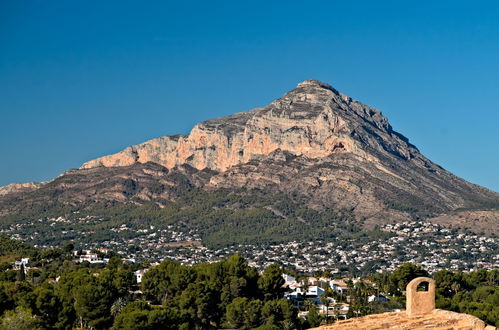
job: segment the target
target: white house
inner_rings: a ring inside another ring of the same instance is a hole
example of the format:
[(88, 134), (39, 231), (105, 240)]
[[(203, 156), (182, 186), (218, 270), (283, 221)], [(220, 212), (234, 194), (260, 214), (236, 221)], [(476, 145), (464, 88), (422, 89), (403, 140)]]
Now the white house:
[(324, 293), (324, 289), (318, 286), (310, 286), (305, 294), (309, 297), (318, 297), (322, 295)]
[(110, 260), (108, 258), (100, 259), (97, 254), (93, 253), (89, 253), (87, 252), (86, 254), (78, 255), (79, 259), (76, 260), (76, 262), (80, 262), (79, 263), (87, 261), (87, 262), (92, 263), (106, 263)]
[(14, 265), (16, 269), (18, 269), (22, 266), (21, 265), (26, 268), (29, 263), (30, 258), (21, 258), (21, 260), (19, 261), (15, 261)]
[(282, 274), (282, 276), (286, 283), (287, 282), (295, 282), (296, 280), (296, 278), (290, 275), (284, 274)]
[(14, 269), (18, 270), (21, 269), (21, 266), (24, 270), (25, 275), (29, 269), (28, 265), (30, 260), (30, 258), (21, 258), (21, 260), (19, 261), (15, 261), (14, 264)]
[(329, 283), (330, 287), (335, 291), (339, 293), (346, 293), (348, 290), (348, 286), (345, 282), (333, 280), (332, 279)]
[(97, 255), (98, 254), (86, 254), (84, 255), (80, 255), (79, 258), (79, 262), (82, 262), (87, 261), (91, 263), (96, 263), (99, 259)]
[(142, 281), (143, 275), (150, 269), (141, 269), (136, 271), (135, 270), (134, 274), (136, 278), (137, 283), (141, 283)]
[(389, 299), (382, 295), (370, 295), (368, 298), (368, 302), (384, 302), (389, 300)]

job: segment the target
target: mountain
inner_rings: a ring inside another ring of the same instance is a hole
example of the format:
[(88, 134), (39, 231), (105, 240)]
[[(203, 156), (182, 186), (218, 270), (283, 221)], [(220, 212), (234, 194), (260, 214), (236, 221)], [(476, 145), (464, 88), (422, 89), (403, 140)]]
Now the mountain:
[[(14, 222), (42, 212), (54, 214), (83, 209), (89, 212), (104, 205), (130, 204), (137, 207), (154, 205), (160, 209), (168, 209), (173, 203), (189, 210), (217, 195), (221, 198), (202, 211), (191, 213), (191, 226), (213, 231), (241, 226), (241, 221), (259, 221), (261, 228), (274, 228), (272, 239), (276, 239), (279, 226), (286, 225), (296, 229), (297, 236), (306, 227), (332, 228), (341, 222), (344, 230), (351, 225), (358, 229), (371, 229), (377, 225), (414, 219), (428, 220), (495, 234), (499, 205), (499, 194), (461, 179), (429, 160), (401, 134), (395, 131), (381, 112), (348, 97), (327, 84), (316, 80), (308, 80), (267, 106), (196, 124), (188, 135), (165, 136), (136, 145), (117, 153), (86, 162), (80, 169), (70, 170), (50, 182), (6, 189), (0, 195), (0, 214)], [(221, 215), (213, 216), (212, 211), (220, 208), (229, 209), (234, 223), (224, 223)], [(248, 218), (240, 213), (249, 210), (254, 213)]]
[(125, 166), (137, 163), (154, 162), (171, 169), (179, 165), (189, 165), (199, 170), (208, 169), (224, 172), (232, 167), (255, 160), (260, 160), (277, 150), (310, 159), (322, 159), (339, 153), (356, 155), (362, 159), (379, 163), (378, 157), (389, 154), (405, 160), (411, 160), (420, 167), (434, 170), (438, 169), (413, 147), (405, 137), (393, 131), (387, 120), (379, 111), (355, 101), (326, 84), (315, 80), (301, 82), (296, 88), (266, 107), (206, 121), (195, 126), (188, 136), (179, 135), (154, 139), (138, 145), (127, 148), (121, 152), (84, 163), (83, 168), (91, 168), (101, 166)]

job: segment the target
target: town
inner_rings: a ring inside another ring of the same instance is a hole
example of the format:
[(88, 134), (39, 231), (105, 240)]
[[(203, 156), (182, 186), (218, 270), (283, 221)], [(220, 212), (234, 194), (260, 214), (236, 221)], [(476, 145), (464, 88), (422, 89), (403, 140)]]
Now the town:
[[(18, 240), (24, 241), (41, 248), (54, 248), (51, 244), (39, 244), (41, 239), (50, 243), (50, 235), (38, 233), (37, 229), (48, 225), (54, 233), (74, 242), (75, 247), (84, 250), (96, 250), (103, 249), (115, 252), (121, 257), (138, 261), (146, 259), (152, 262), (158, 262), (165, 259), (177, 260), (186, 265), (219, 261), (235, 253), (244, 256), (252, 266), (263, 269), (274, 262), (301, 273), (310, 274), (326, 271), (339, 276), (358, 276), (376, 272), (390, 272), (406, 262), (418, 264), (431, 273), (443, 269), (470, 271), (478, 269), (499, 269), (499, 258), (497, 238), (468, 233), (462, 233), (432, 223), (421, 221), (410, 221), (394, 224), (388, 224), (378, 228), (375, 236), (363, 236), (301, 242), (291, 242), (261, 245), (241, 244), (214, 249), (203, 246), (200, 234), (181, 223), (160, 228), (153, 226), (138, 228), (123, 224), (109, 229), (113, 234), (112, 239), (91, 239), (101, 233), (76, 227), (63, 217), (40, 219), (22, 224), (17, 224), (2, 228), (0, 232)], [(78, 220), (79, 224), (100, 222), (95, 218), (87, 216)]]
[[(153, 226), (137, 231), (138, 235), (128, 241), (131, 246), (144, 246), (144, 248), (130, 250), (115, 240), (100, 245), (90, 244), (82, 248), (71, 243), (46, 255), (49, 259), (41, 260), (39, 254), (33, 263), (25, 254), (9, 266), (17, 275), (17, 281), (35, 281), (35, 277), (57, 257), (57, 252), (83, 269), (87, 267), (95, 273), (110, 267), (125, 267), (130, 271), (131, 281), (127, 293), (136, 300), (146, 299), (148, 304), (152, 304), (150, 284), (144, 284), (154, 278), (163, 265), (185, 265), (182, 267), (241, 259), (247, 261), (247, 266), (258, 268), (258, 276), (265, 277), (269, 269), (278, 269), (279, 284), (280, 288), (275, 299), (283, 299), (297, 312), (296, 316), (308, 325), (326, 324), (368, 314), (387, 312), (400, 312), (403, 307), (403, 294), (399, 286), (405, 284), (407, 275), (412, 276), (433, 274), (439, 281), (447, 274), (457, 274), (455, 278), (459, 278), (459, 270), (470, 275), (469, 279), (477, 280), (475, 269), (498, 269), (498, 261), (496, 239), (482, 236), (461, 234), (443, 227), (425, 222), (408, 221), (403, 223), (379, 227), (379, 240), (354, 239), (340, 241), (293, 242), (262, 247), (251, 245), (240, 245), (214, 250), (203, 246), (198, 234), (190, 232), (183, 232), (172, 226), (158, 231)], [(130, 227), (121, 225), (114, 230), (121, 232), (129, 231)], [(18, 233), (10, 235), (17, 240), (29, 241)], [(49, 280), (56, 286), (63, 275), (59, 275)], [(496, 280), (494, 276), (484, 272), (485, 281)], [(66, 223), (62, 217), (50, 220), (54, 223)]]

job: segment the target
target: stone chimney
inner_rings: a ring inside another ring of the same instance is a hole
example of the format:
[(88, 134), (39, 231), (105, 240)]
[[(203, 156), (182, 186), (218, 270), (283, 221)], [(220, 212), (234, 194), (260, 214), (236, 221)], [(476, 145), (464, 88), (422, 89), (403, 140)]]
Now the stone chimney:
[[(435, 283), (433, 279), (426, 277), (419, 277), (414, 279), (407, 285), (406, 290), (406, 312), (408, 316), (422, 314), (431, 313), (435, 308)], [(418, 287), (420, 289), (418, 292)]]

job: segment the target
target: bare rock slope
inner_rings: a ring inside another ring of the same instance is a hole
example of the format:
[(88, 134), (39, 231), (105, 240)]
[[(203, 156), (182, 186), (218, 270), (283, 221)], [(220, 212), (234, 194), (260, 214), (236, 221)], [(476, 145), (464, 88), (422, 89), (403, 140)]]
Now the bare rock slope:
[(187, 137), (180, 135), (154, 139), (138, 145), (129, 147), (116, 154), (102, 157), (85, 163), (81, 168), (90, 168), (100, 166), (123, 166), (137, 163), (154, 162), (169, 168), (186, 164), (200, 170), (206, 168), (223, 172), (234, 166), (264, 157), (277, 150), (313, 159), (320, 159), (337, 153), (351, 153), (369, 161), (380, 163), (376, 153), (391, 154), (405, 160), (409, 160), (423, 168), (437, 170), (436, 166), (420, 155), (417, 149), (408, 143), (407, 139), (393, 131), (386, 118), (378, 111), (362, 104), (337, 91), (329, 85), (313, 80), (301, 82), (295, 89), (268, 106), (222, 118), (209, 120), (195, 126)]

